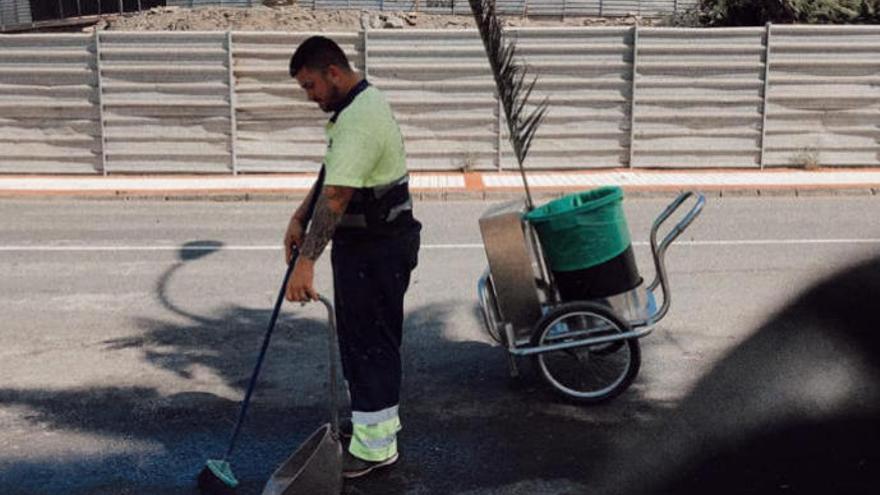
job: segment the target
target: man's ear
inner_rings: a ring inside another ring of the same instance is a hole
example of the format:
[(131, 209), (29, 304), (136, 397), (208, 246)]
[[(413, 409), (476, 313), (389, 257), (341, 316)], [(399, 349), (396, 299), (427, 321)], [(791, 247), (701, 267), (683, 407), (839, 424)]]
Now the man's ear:
[(342, 73), (341, 69), (337, 66), (331, 64), (326, 67), (325, 71), (325, 75), (328, 80), (334, 83), (338, 83)]

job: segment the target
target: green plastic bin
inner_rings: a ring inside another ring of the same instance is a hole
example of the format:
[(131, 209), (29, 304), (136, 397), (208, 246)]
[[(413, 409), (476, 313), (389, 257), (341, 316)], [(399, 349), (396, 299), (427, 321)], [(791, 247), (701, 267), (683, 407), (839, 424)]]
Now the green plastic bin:
[(573, 271), (592, 267), (605, 262), (619, 255), (630, 246), (631, 241), (629, 231), (622, 207), (623, 193), (619, 187), (609, 186), (565, 196), (537, 208), (525, 215), (526, 220), (535, 227), (550, 268), (555, 271)]
[(530, 212), (525, 217), (535, 228), (550, 269), (553, 273), (560, 296), (565, 301), (601, 298), (633, 289), (642, 282), (635, 263), (628, 226), (622, 208), (623, 191), (618, 187), (604, 187), (559, 198)]

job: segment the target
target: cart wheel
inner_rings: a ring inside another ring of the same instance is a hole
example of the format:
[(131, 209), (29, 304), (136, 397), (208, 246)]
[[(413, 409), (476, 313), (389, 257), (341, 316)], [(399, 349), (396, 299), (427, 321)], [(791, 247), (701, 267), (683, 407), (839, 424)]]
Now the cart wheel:
[[(580, 403), (597, 403), (615, 397), (626, 389), (634, 380), (640, 367), (640, 350), (638, 339), (633, 338), (624, 341), (580, 346), (535, 355), (534, 360), (546, 382), (565, 397)], [(532, 346), (541, 346), (571, 342), (630, 331), (629, 325), (606, 307), (591, 302), (573, 302), (561, 305), (544, 315), (538, 322), (531, 340)]]
[(485, 300), (482, 306), (481, 311), (485, 328), (491, 337), (497, 342), (502, 345), (506, 345), (506, 339), (501, 329), (501, 319), (498, 313), (498, 308), (497, 301), (494, 294), (494, 288), (491, 279), (486, 280), (486, 287)]

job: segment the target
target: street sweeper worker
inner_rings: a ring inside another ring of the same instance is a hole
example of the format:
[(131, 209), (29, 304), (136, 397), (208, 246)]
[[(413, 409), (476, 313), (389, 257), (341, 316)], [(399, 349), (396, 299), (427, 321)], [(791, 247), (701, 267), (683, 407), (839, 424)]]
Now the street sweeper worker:
[[(290, 261), (293, 245), (300, 250), (286, 293), (288, 301), (306, 301), (317, 297), (313, 284), (315, 263), (332, 238), (331, 261), (341, 360), (351, 399), (352, 438), (344, 458), (343, 475), (348, 478), (359, 477), (381, 467), (393, 465), (398, 459), (397, 434), (401, 427), (398, 410), (401, 382), (401, 348), (404, 296), (409, 285), (411, 272), (417, 264), (421, 225), (413, 216), (402, 135), (390, 107), (380, 91), (352, 69), (344, 53), (333, 40), (315, 35), (298, 46), (290, 61), (290, 73), (311, 100), (331, 116), (325, 127), (327, 146), (320, 175), (307, 197), (292, 215), (284, 239), (286, 259)], [(317, 199), (307, 232), (309, 202), (316, 194)]]

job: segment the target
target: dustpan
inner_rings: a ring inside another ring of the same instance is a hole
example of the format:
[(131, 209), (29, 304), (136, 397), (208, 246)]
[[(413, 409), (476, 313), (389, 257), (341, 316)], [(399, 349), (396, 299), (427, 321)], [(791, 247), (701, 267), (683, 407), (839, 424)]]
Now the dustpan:
[(261, 495), (338, 495), (342, 490), (342, 446), (340, 440), (339, 430), (336, 372), (337, 340), (335, 320), (332, 304), (321, 295), (320, 300), (328, 310), (330, 362), (330, 400), (331, 422), (321, 426), (291, 455), (278, 467), (264, 487)]

